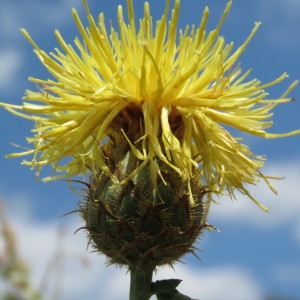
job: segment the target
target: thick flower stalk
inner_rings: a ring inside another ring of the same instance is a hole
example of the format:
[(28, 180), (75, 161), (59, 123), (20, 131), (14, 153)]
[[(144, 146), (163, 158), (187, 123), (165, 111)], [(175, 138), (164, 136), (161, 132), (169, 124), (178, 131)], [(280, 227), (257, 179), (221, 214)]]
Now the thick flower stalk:
[(170, 0), (166, 1), (165, 10), (160, 20), (153, 24), (148, 2), (144, 3), (144, 17), (136, 23), (132, 0), (127, 0), (128, 23), (124, 22), (122, 6), (118, 7), (118, 31), (111, 24), (110, 31), (106, 28), (103, 13), (95, 22), (84, 0), (89, 26), (85, 29), (75, 9), (73, 15), (81, 37), (74, 40), (74, 46), (67, 44), (58, 31), (54, 32), (61, 47), (48, 55), (40, 48), (23, 28), (23, 33), (33, 46), (38, 57), (53, 77), (47, 80), (29, 77), (31, 81), (40, 88), (36, 91), (26, 91), (23, 105), (0, 104), (13, 114), (34, 121), (33, 136), (26, 139), (32, 148), (20, 153), (9, 154), (9, 158), (32, 155), (30, 160), (24, 160), (23, 164), (35, 169), (38, 176), (43, 166), (51, 165), (54, 173), (44, 180), (66, 178), (74, 180), (80, 176), (89, 177), (88, 189), (79, 209), (95, 249), (107, 255), (109, 262), (129, 266), (132, 278), (130, 299), (148, 299), (151, 294), (155, 293), (148, 283), (156, 266), (172, 263), (186, 253), (193, 251), (193, 243), (207, 225), (206, 220), (212, 196), (227, 193), (233, 198), (237, 191), (246, 195), (262, 208), (267, 209), (249, 193), (247, 186), (263, 179), (273, 189), (266, 176), (259, 170), (264, 164), (264, 157), (255, 155), (240, 137), (235, 137), (229, 132), (230, 127), (249, 134), (264, 138), (277, 138), (299, 134), (300, 130), (282, 134), (267, 133), (267, 129), (272, 126), (272, 110), (279, 104), (291, 101), (287, 96), (295, 86), (296, 82), (278, 99), (268, 99), (267, 88), (280, 82), (286, 78), (285, 74), (264, 85), (258, 79), (248, 79), (250, 71), (243, 73), (237, 64), (240, 56), (257, 31), (260, 23), (255, 23), (253, 30), (242, 45), (234, 50), (234, 43), (227, 44), (219, 32), (233, 2), (228, 3), (219, 22), (214, 30), (206, 32), (209, 10), (205, 8), (199, 26), (188, 26), (183, 30), (177, 30), (180, 0), (175, 0), (169, 21)]

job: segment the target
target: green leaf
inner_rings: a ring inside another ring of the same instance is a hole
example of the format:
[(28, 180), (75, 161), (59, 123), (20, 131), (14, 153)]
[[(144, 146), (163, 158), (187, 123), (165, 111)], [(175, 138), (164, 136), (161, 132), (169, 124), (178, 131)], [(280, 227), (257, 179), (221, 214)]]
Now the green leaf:
[(189, 297), (179, 292), (176, 288), (181, 282), (183, 280), (175, 279), (171, 279), (167, 280), (162, 280), (152, 283), (151, 288), (151, 293), (152, 295), (156, 294), (157, 300), (196, 300)]
[(152, 295), (159, 293), (166, 293), (170, 291), (175, 290), (177, 286), (181, 283), (182, 280), (176, 279), (170, 279), (168, 280), (159, 280), (151, 284), (151, 289)]
[(190, 297), (180, 293), (177, 289), (175, 289), (167, 293), (158, 293), (156, 294), (157, 300), (197, 300), (190, 298)]

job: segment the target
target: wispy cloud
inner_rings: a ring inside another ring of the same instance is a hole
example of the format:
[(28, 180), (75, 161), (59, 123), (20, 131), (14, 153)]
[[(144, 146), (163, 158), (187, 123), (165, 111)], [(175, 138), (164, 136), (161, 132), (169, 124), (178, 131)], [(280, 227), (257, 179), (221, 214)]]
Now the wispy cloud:
[(45, 28), (60, 26), (64, 25), (69, 22), (74, 22), (71, 14), (71, 8), (75, 6), (79, 10), (83, 10), (82, 0), (75, 0), (71, 3), (68, 1), (62, 1), (40, 2), (29, 0), (25, 2), (6, 1), (0, 0), (1, 9), (0, 13), (1, 35), (6, 38), (11, 40), (15, 37), (19, 36), (19, 28), (24, 27), (38, 32), (43, 33)]
[[(122, 299), (123, 295), (127, 293), (128, 282), (129, 278), (124, 280), (125, 268), (123, 271), (117, 270), (113, 267), (105, 267), (105, 258), (94, 253), (91, 254), (86, 251), (87, 245), (87, 240), (82, 231), (75, 235), (71, 234), (81, 225), (77, 222), (73, 220), (62, 225), (57, 222), (51, 222), (45, 223), (32, 220), (25, 216), (20, 216), (14, 215), (11, 222), (15, 229), (17, 240), (22, 258), (29, 264), (32, 269), (32, 280), (35, 286), (43, 291), (48, 296), (53, 299), (58, 298), (66, 300), (71, 299), (99, 299), (100, 295), (102, 299)], [(118, 289), (114, 286), (117, 282)]]
[(256, 186), (250, 188), (250, 192), (260, 201), (269, 208), (270, 212), (266, 213), (261, 210), (244, 195), (237, 196), (237, 201), (232, 201), (226, 197), (222, 197), (219, 199), (220, 205), (212, 205), (210, 216), (212, 224), (215, 222), (221, 224), (225, 222), (245, 224), (251, 227), (259, 228), (263, 230), (267, 229), (277, 228), (284, 225), (289, 224), (292, 228), (295, 227), (295, 236), (296, 234), (296, 229), (299, 225), (299, 218), (300, 204), (299, 193), (300, 171), (300, 163), (297, 159), (296, 161), (273, 163), (269, 162), (268, 166), (264, 171), (265, 174), (280, 177), (284, 176), (286, 179), (271, 181), (278, 191), (278, 195), (275, 195), (264, 182), (261, 182)]
[(290, 17), (295, 17), (295, 18), (300, 16), (300, 2), (297, 0), (265, 0), (263, 1), (255, 1), (258, 8), (260, 8), (262, 14), (271, 18), (272, 18), (276, 15), (281, 18)]
[(266, 37), (272, 44), (275, 44), (279, 47), (286, 47), (299, 46), (300, 42), (298, 36), (298, 29), (300, 25), (300, 2), (297, 0), (265, 0), (263, 1), (255, 1), (257, 8), (257, 14), (261, 16), (267, 22), (264, 30)]
[(197, 299), (206, 300), (239, 300), (241, 299), (246, 300), (261, 299), (263, 294), (260, 284), (244, 269), (234, 266), (229, 265), (213, 268), (209, 268), (204, 270), (194, 269), (190, 266), (179, 264), (177, 264), (175, 268), (175, 272), (171, 269), (166, 268), (161, 271), (157, 277), (158, 279), (175, 278), (182, 279), (183, 281), (178, 288), (181, 292)]
[(7, 48), (0, 50), (0, 89), (2, 90), (6, 90), (10, 89), (15, 81), (16, 78), (19, 71), (22, 67), (23, 63), (22, 61), (23, 57), (22, 52), (17, 50), (16, 48)]
[(300, 218), (298, 224), (295, 225), (294, 232), (295, 239), (300, 247)]
[[(64, 226), (59, 225), (61, 220), (53, 220), (53, 222), (43, 222), (32, 219), (27, 209), (13, 209), (14, 213), (11, 220), (18, 238), (19, 247), (22, 257), (31, 265), (33, 282), (51, 297), (60, 293), (61, 299), (66, 300), (77, 298), (112, 300), (124, 299), (124, 295), (128, 295), (129, 277), (124, 268), (120, 270), (113, 267), (105, 267), (105, 257), (94, 253), (89, 253), (90, 249), (86, 252), (87, 241), (83, 231), (79, 231), (76, 235), (71, 234), (82, 225), (77, 217), (63, 218)], [(298, 187), (300, 180), (299, 165), (298, 161), (271, 163), (263, 172), (277, 176), (285, 175), (287, 179), (280, 181), (275, 181), (274, 185), (278, 188), (279, 196), (274, 195), (265, 185), (260, 184), (252, 190), (261, 201), (270, 208), (270, 213), (263, 212), (247, 199), (241, 197), (236, 203), (222, 197), (220, 206), (214, 205), (211, 214), (212, 224), (235, 223), (246, 225), (250, 228), (254, 226), (264, 230), (274, 229), (286, 225), (294, 229), (294, 237), (300, 241), (299, 222), (300, 201), (298, 195)], [(246, 267), (231, 265), (223, 265), (211, 268), (207, 267), (197, 269), (190, 265), (175, 264), (175, 272), (169, 268), (160, 268), (154, 280), (160, 279), (177, 278), (183, 280), (178, 289), (182, 292), (197, 299), (206, 300), (241, 300), (261, 299), (264, 291), (262, 283), (258, 282), (248, 271)], [(297, 268), (284, 264), (278, 264), (274, 269), (273, 276), (279, 282), (286, 282), (287, 276), (292, 280), (297, 273)], [(284, 280), (279, 274), (286, 274)]]
[[(19, 248), (22, 256), (31, 266), (33, 271), (32, 278), (36, 286), (41, 288), (50, 297), (59, 296), (62, 300), (85, 299), (95, 300), (100, 298), (104, 300), (115, 300), (124, 299), (124, 295), (128, 296), (129, 282), (129, 274), (126, 274), (126, 269), (119, 270), (114, 267), (105, 267), (105, 257), (85, 252), (87, 241), (82, 231), (74, 236), (72, 232), (81, 225), (74, 219), (67, 223), (64, 227), (58, 226), (57, 222), (44, 223), (35, 221), (26, 216), (16, 216), (11, 220), (18, 237)], [(203, 270), (195, 269), (188, 265), (175, 264), (175, 272), (170, 268), (160, 268), (153, 280), (176, 278), (184, 280), (179, 287), (179, 291), (195, 298), (214, 300), (246, 300), (261, 299), (262, 289), (259, 283), (245, 270), (235, 266), (222, 266), (218, 268), (207, 268)]]
[(282, 264), (278, 264), (273, 268), (272, 275), (275, 279), (286, 284), (292, 283), (299, 284), (300, 274), (300, 261), (299, 264)]

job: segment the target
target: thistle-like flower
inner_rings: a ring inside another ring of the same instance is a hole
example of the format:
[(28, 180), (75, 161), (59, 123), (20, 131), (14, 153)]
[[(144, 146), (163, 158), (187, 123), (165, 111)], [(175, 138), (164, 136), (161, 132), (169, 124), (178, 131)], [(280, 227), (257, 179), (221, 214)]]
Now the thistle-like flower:
[(286, 95), (295, 87), (296, 82), (278, 99), (268, 99), (265, 89), (282, 81), (287, 75), (283, 75), (271, 82), (262, 85), (257, 79), (248, 79), (249, 71), (243, 73), (237, 64), (239, 57), (255, 34), (260, 24), (256, 22), (253, 29), (242, 45), (234, 50), (234, 43), (227, 44), (219, 32), (231, 5), (231, 0), (227, 5), (217, 27), (210, 32), (206, 32), (209, 10), (205, 8), (199, 27), (193, 26), (177, 31), (180, 0), (176, 0), (169, 21), (170, 0), (166, 0), (166, 8), (160, 20), (153, 24), (148, 2), (144, 6), (144, 17), (136, 24), (132, 0), (127, 0), (129, 24), (124, 21), (122, 6), (118, 7), (118, 31), (112, 25), (108, 33), (102, 13), (95, 22), (84, 0), (89, 26), (85, 29), (75, 9), (73, 15), (81, 36), (74, 41), (75, 47), (66, 43), (58, 31), (54, 32), (61, 48), (49, 54), (41, 50), (23, 28), (23, 33), (33, 46), (38, 57), (53, 77), (47, 80), (30, 78), (40, 89), (36, 91), (26, 91), (23, 105), (0, 104), (12, 113), (35, 122), (34, 134), (26, 140), (34, 147), (28, 151), (8, 155), (14, 157), (33, 155), (31, 160), (22, 163), (35, 169), (38, 175), (43, 166), (52, 165), (55, 174), (45, 180), (67, 177), (71, 179), (81, 174), (90, 178), (85, 199), (80, 205), (80, 211), (95, 247), (109, 258), (110, 262), (128, 266), (131, 271), (138, 265), (151, 264), (150, 269), (162, 264), (170, 264), (192, 249), (192, 245), (206, 224), (208, 208), (213, 195), (218, 195), (225, 192), (234, 197), (236, 191), (245, 194), (257, 204), (265, 209), (248, 191), (247, 186), (263, 179), (272, 187), (260, 170), (264, 163), (264, 157), (256, 155), (237, 137), (231, 135), (227, 128), (232, 127), (249, 134), (265, 138), (275, 138), (299, 134), (300, 130), (282, 134), (272, 134), (265, 131), (272, 126), (272, 109), (279, 104), (291, 101)]
[[(205, 9), (199, 27), (188, 27), (178, 32), (177, 26), (180, 1), (176, 0), (169, 24), (166, 17), (171, 1), (167, 1), (165, 12), (154, 28), (147, 1), (144, 8), (144, 17), (136, 28), (133, 6), (130, 0), (128, 4), (129, 25), (124, 22), (122, 7), (118, 8), (119, 34), (112, 26), (108, 35), (104, 22), (104, 15), (100, 13), (98, 23), (92, 17), (85, 2), (89, 28), (84, 28), (75, 10), (73, 14), (82, 39), (75, 38), (75, 47), (66, 44), (59, 32), (55, 33), (63, 52), (56, 48), (54, 53), (47, 54), (38, 47), (23, 28), (22, 32), (35, 48), (35, 53), (54, 78), (46, 80), (28, 78), (41, 88), (37, 91), (26, 91), (25, 102), (20, 106), (4, 104), (7, 109), (16, 115), (35, 121), (34, 136), (27, 139), (34, 147), (27, 151), (9, 155), (13, 157), (33, 154), (32, 160), (22, 162), (40, 172), (42, 166), (51, 164), (54, 170), (70, 177), (80, 174), (85, 174), (88, 169), (100, 169), (111, 175), (103, 149), (114, 134), (127, 143), (135, 157), (144, 162), (127, 176), (125, 181), (132, 179), (145, 165), (149, 164), (153, 181), (161, 174), (157, 159), (162, 161), (176, 171), (183, 181), (190, 180), (194, 172), (198, 173), (201, 181), (211, 191), (228, 191), (232, 196), (236, 189), (251, 197), (244, 184), (255, 184), (259, 178), (266, 179), (259, 170), (264, 163), (264, 157), (254, 155), (250, 149), (227, 131), (222, 124), (234, 127), (244, 132), (266, 138), (275, 138), (297, 134), (299, 130), (284, 134), (267, 134), (266, 129), (272, 126), (271, 111), (278, 104), (291, 101), (286, 96), (295, 85), (294, 83), (280, 99), (265, 99), (267, 95), (264, 89), (283, 80), (286, 74), (264, 85), (256, 79), (246, 80), (250, 72), (243, 73), (235, 64), (258, 29), (259, 23), (255, 24), (253, 31), (242, 45), (233, 52), (233, 43), (227, 44), (218, 32), (231, 6), (229, 2), (217, 27), (209, 33), (205, 31), (209, 10)], [(71, 158), (67, 163), (61, 163), (65, 157)]]

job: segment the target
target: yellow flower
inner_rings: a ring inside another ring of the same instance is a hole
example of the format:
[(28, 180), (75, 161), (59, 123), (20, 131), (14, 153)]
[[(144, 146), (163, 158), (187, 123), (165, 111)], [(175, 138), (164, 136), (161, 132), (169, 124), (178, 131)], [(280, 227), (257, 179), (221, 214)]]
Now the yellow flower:
[(8, 155), (14, 157), (32, 154), (32, 159), (22, 163), (35, 169), (38, 175), (43, 166), (52, 165), (55, 174), (49, 178), (71, 177), (99, 169), (109, 172), (104, 149), (111, 135), (121, 135), (129, 144), (134, 154), (144, 163), (124, 180), (129, 180), (146, 164), (150, 165), (152, 179), (159, 175), (158, 159), (163, 161), (179, 173), (183, 181), (189, 180), (196, 169), (203, 186), (208, 186), (209, 190), (218, 193), (226, 190), (233, 197), (236, 190), (245, 194), (262, 207), (248, 192), (246, 184), (254, 184), (261, 179), (268, 180), (260, 171), (265, 158), (253, 154), (247, 145), (241, 143), (241, 138), (233, 137), (226, 128), (232, 127), (249, 134), (265, 138), (275, 138), (299, 134), (300, 130), (282, 134), (272, 134), (265, 131), (272, 126), (272, 110), (276, 105), (291, 101), (286, 95), (295, 87), (296, 81), (280, 99), (268, 99), (265, 89), (282, 81), (287, 75), (283, 75), (271, 82), (263, 84), (257, 79), (248, 79), (249, 71), (243, 73), (237, 64), (238, 59), (258, 29), (260, 24), (256, 23), (251, 33), (242, 45), (234, 50), (234, 43), (227, 44), (219, 32), (224, 20), (228, 13), (232, 2), (228, 3), (216, 28), (206, 33), (209, 11), (206, 7), (199, 26), (188, 26), (182, 30), (177, 29), (180, 0), (175, 0), (170, 20), (167, 19), (171, 1), (166, 1), (166, 8), (160, 20), (153, 24), (148, 2), (144, 3), (144, 16), (136, 26), (132, 0), (127, 0), (129, 24), (124, 21), (122, 7), (118, 6), (118, 31), (111, 27), (108, 33), (102, 12), (96, 22), (90, 14), (86, 1), (84, 2), (90, 27), (85, 29), (75, 9), (73, 15), (82, 39), (75, 38), (73, 46), (66, 43), (57, 30), (55, 34), (61, 48), (49, 54), (40, 49), (24, 29), (23, 33), (33, 46), (39, 59), (52, 75), (52, 79), (45, 80), (32, 77), (28, 78), (40, 88), (36, 91), (26, 91), (23, 105), (0, 104), (12, 113), (36, 122), (32, 137), (26, 139), (34, 147), (28, 151)]

